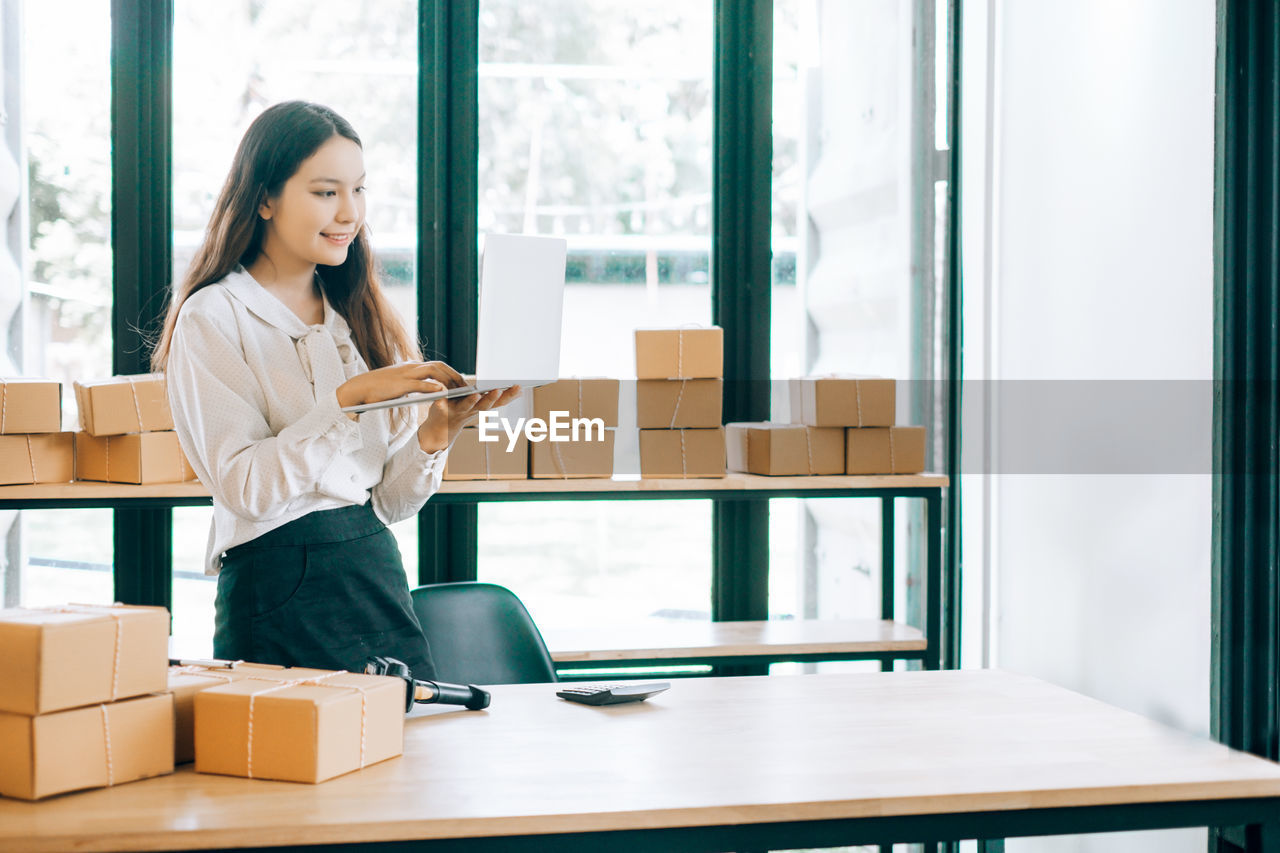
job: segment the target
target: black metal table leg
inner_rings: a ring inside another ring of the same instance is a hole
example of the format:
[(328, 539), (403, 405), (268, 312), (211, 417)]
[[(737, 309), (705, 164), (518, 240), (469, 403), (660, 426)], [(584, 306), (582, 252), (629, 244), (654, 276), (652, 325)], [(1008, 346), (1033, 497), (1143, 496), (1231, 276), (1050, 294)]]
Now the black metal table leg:
[(937, 669), (955, 666), (948, 649), (943, 650), (943, 639), (946, 634), (944, 627), (945, 619), (954, 618), (954, 613), (944, 614), (944, 594), (942, 572), (942, 531), (941, 524), (942, 512), (940, 492), (932, 492), (925, 497), (927, 508), (927, 559), (925, 629), (927, 648), (924, 664), (925, 669)]
[(1247, 853), (1280, 853), (1280, 816), (1276, 820), (1248, 827), (1247, 832), (1248, 842)]
[[(881, 497), (881, 620), (893, 620), (895, 616), (895, 589), (896, 579), (895, 556), (895, 536), (896, 532), (895, 513), (895, 499), (891, 496)], [(881, 660), (880, 665), (881, 671), (892, 671), (894, 667), (894, 660)]]

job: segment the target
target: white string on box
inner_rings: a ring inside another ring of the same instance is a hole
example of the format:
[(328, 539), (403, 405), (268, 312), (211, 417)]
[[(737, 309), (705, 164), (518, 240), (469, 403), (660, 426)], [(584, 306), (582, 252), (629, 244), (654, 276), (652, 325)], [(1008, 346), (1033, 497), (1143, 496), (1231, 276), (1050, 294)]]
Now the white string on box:
[(38, 481), (35, 465), (35, 454), (32, 446), (30, 433), (25, 436), (27, 445), (30, 470), (31, 470), (32, 484), (37, 483)]
[(135, 410), (139, 432), (143, 431), (143, 420), (141, 416), (140, 404), (138, 397), (135, 380), (132, 376), (127, 379), (131, 389)]
[(688, 479), (687, 466), (687, 457), (685, 435), (686, 430), (680, 428), (679, 432), (681, 444), (682, 478), (683, 479)]
[(896, 464), (894, 438), (894, 428), (889, 426), (888, 431), (890, 458), (890, 474), (896, 474)]
[(674, 406), (668, 429), (675, 429), (682, 400), (683, 395), (688, 379), (680, 379), (680, 386)]
[(114, 619), (115, 625), (115, 638), (113, 664), (113, 674), (111, 698), (113, 702), (117, 700), (118, 696), (118, 679), (120, 668), (120, 660), (121, 644), (122, 626), (120, 614), (116, 613), (108, 613)]
[(806, 444), (807, 458), (808, 463), (807, 470), (807, 474), (811, 477), (814, 473), (814, 469), (812, 455), (811, 432), (811, 428), (807, 426), (801, 426), (804, 432)]
[(8, 383), (0, 383), (0, 434), (4, 433), (7, 414), (7, 391)]
[(564, 442), (548, 442), (553, 445), (552, 449), (561, 478), (566, 480), (570, 477), (563, 460), (562, 451), (560, 445)]
[(74, 604), (35, 608), (46, 612), (72, 614), (85, 614), (86, 610), (93, 612), (106, 610), (105, 615), (113, 619), (115, 628), (114, 648), (112, 670), (112, 686), (110, 699), (113, 703), (118, 697), (118, 683), (122, 630), (121, 613), (113, 612), (111, 607), (121, 606), (118, 602), (112, 605)]
[(253, 723), (255, 699), (259, 696), (296, 686), (317, 686), (346, 688), (357, 691), (361, 696), (361, 732), (360, 765), (362, 769), (366, 764), (367, 724), (367, 692), (365, 688), (351, 685), (330, 685), (320, 683), (327, 679), (350, 673), (344, 670), (327, 673), (315, 677), (278, 682), (272, 687), (249, 696), (249, 708), (247, 724), (247, 749), (246, 774), (248, 778), (253, 778), (252, 764), (253, 756)]
[(104, 479), (109, 482), (111, 481), (109, 463), (109, 456), (110, 436), (103, 437), (105, 476), (104, 474)]
[(171, 675), (191, 675), (199, 677), (208, 677), (218, 679), (226, 683), (231, 683), (235, 680), (230, 674), (223, 672), (219, 672), (197, 665), (185, 665), (169, 669)]
[(855, 385), (855, 392), (857, 411), (858, 427), (863, 426), (863, 416), (861, 390), (861, 380), (858, 379), (854, 379)]
[(107, 704), (100, 704), (104, 738), (105, 759), (107, 775), (107, 785), (110, 786), (114, 784), (114, 775), (110, 734), (110, 726), (108, 716)]

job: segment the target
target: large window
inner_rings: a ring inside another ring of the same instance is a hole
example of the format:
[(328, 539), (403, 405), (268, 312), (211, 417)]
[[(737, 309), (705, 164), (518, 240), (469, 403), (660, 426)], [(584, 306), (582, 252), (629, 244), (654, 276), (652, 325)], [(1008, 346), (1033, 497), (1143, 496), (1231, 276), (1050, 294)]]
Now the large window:
[[(623, 379), (614, 475), (638, 477), (633, 336), (636, 327), (710, 324), (715, 303), (727, 328), (759, 297), (753, 282), (717, 276), (710, 259), (733, 266), (728, 216), (713, 222), (713, 186), (760, 189), (758, 177), (734, 158), (756, 139), (731, 137), (748, 119), (773, 123), (772, 194), (747, 203), (773, 213), (768, 233), (750, 234), (753, 248), (769, 241), (771, 321), (767, 339), (772, 418), (789, 418), (782, 380), (815, 371), (854, 371), (920, 379), (936, 365), (938, 194), (946, 188), (920, 165), (936, 162), (932, 90), (936, 84), (925, 24), (937, 4), (774, 1), (772, 115), (751, 114), (752, 83), (718, 105), (713, 83), (717, 53), (758, 23), (742, 6), (705, 0), (547, 0), (479, 0), (477, 5), (411, 0), (351, 4), (173, 0), (172, 175), (172, 202), (173, 280), (183, 278), (245, 128), (267, 105), (292, 98), (324, 102), (348, 118), (364, 140), (372, 237), (391, 300), (409, 328), (418, 328), (417, 293), (425, 285), (416, 266), (421, 236), (503, 232), (564, 236), (569, 249), (561, 375)], [(71, 381), (101, 375), (134, 341), (111, 341), (112, 296), (164, 285), (111, 277), (111, 5), (121, 34), (158, 20), (123, 0), (117, 4), (27, 0), (25, 123), (31, 190), (24, 371)], [(724, 521), (708, 500), (480, 504), (477, 576), (511, 585), (545, 625), (711, 616), (712, 554), (734, 535), (712, 538), (713, 520)], [(782, 618), (870, 615), (877, 601), (879, 508), (873, 501), (787, 501), (770, 508), (771, 615)], [(30, 588), (58, 599), (110, 595), (111, 515), (96, 510), (29, 513), (28, 564), (47, 574)], [(173, 511), (174, 640), (187, 655), (208, 653), (214, 584), (201, 573), (211, 510), (197, 506)], [(454, 169), (440, 210), (419, 211), (419, 175), (433, 173), (432, 160)], [(410, 580), (418, 578), (417, 519), (396, 527)], [(164, 96), (165, 75), (138, 74), (143, 106)], [(419, 14), (448, 29), (419, 46)], [(453, 315), (421, 323), (466, 333), (468, 318)], [(447, 150), (423, 151), (418, 132), (432, 126)], [(470, 64), (471, 9), (479, 9), (475, 78)], [(466, 573), (471, 554), (450, 554), (449, 576)], [(730, 328), (729, 353), (741, 363), (743, 330)], [(749, 56), (728, 81), (755, 79)], [(47, 572), (98, 572), (94, 583)], [(475, 167), (476, 205), (462, 171)], [(450, 312), (471, 301), (446, 299)]]
[[(416, 328), (415, 268), (416, 264), (417, 8), (413, 0), (383, 0), (373, 13), (361, 4), (312, 5), (242, 1), (213, 3), (179, 0), (175, 4), (173, 93), (174, 151), (174, 280), (180, 281), (199, 243), (239, 141), (249, 124), (267, 105), (297, 98), (329, 105), (352, 124), (362, 141), (367, 172), (368, 222), (387, 292), (408, 330)], [(182, 642), (185, 654), (200, 654), (211, 635), (214, 583), (201, 575), (211, 510), (200, 508), (175, 512), (174, 591), (175, 643)], [(416, 527), (412, 521), (395, 526), (410, 578), (416, 577)]]
[[(515, 0), (483, 0), (480, 9), (478, 229), (499, 232), (566, 236), (569, 248), (561, 376), (635, 377), (633, 331), (648, 326), (711, 323), (709, 271), (712, 131), (712, 2), (677, 0), (632, 4), (587, 0), (532, 4)], [(481, 505), (479, 513), (479, 575), (515, 588), (543, 624), (576, 624), (657, 616), (710, 618), (710, 506), (679, 501), (631, 503), (588, 502)], [(622, 382), (615, 474), (638, 476), (634, 382)]]
[[(794, 376), (834, 372), (889, 376), (898, 380), (897, 424), (931, 424), (931, 440), (938, 434), (926, 396), (939, 372), (946, 344), (938, 314), (943, 273), (946, 183), (936, 172), (945, 143), (945, 105), (946, 3), (847, 3), (836, 0), (776, 0), (774, 10), (772, 247), (774, 252), (771, 357), (773, 418), (786, 421), (791, 415), (784, 381)], [(772, 502), (771, 521), (773, 560), (770, 567), (771, 615), (807, 618), (870, 618), (879, 616), (881, 574), (880, 501), (823, 499)], [(899, 501), (897, 509), (897, 618), (921, 624), (921, 555), (904, 546), (923, 525), (918, 501)]]
[[(64, 429), (74, 429), (73, 381), (108, 374), (112, 351), (111, 309), (112, 293), (110, 89), (110, 4), (50, 0), (25, 5), (22, 38), (22, 140), (27, 167), (25, 199), (28, 230), (24, 267), (26, 297), (21, 310), (21, 329), (23, 374), (58, 379), (63, 387)], [(5, 568), (3, 596), (5, 605), (112, 600), (112, 535), (110, 510), (58, 510), (20, 513), (17, 519), (0, 518), (0, 540), (15, 522), (19, 530)]]

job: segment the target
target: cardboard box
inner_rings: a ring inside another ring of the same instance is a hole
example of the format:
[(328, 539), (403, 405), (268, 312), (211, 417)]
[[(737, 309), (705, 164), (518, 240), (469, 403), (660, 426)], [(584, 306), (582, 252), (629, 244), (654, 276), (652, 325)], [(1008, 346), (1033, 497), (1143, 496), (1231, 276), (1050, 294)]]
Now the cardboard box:
[(280, 681), (250, 678), (200, 691), (195, 695), (195, 768), (197, 772), (288, 781), (317, 783), (402, 754), (406, 683), (395, 677), (329, 672), (314, 676)]
[(140, 484), (182, 482), (196, 479), (196, 475), (182, 452), (176, 432), (152, 432), (96, 437), (82, 432), (75, 435), (76, 478), (82, 480)]
[(61, 431), (61, 384), (55, 380), (18, 377), (14, 378), (0, 378), (0, 434), (55, 433)]
[(612, 478), (616, 429), (604, 429), (603, 434), (604, 440), (556, 442), (545, 440), (530, 443), (529, 471), (532, 479)]
[(546, 421), (550, 419), (552, 411), (568, 412), (570, 418), (600, 418), (606, 427), (618, 427), (618, 418), (620, 381), (616, 379), (600, 378), (570, 378), (532, 389), (533, 416)]
[(474, 427), (467, 427), (459, 431), (448, 454), (443, 480), (507, 480), (526, 479), (528, 475), (528, 440), (523, 433), (519, 435), (512, 450), (508, 451), (509, 437), (500, 429), (496, 430), (498, 441), (484, 442), (479, 441), (480, 430)]
[(81, 431), (94, 436), (173, 430), (174, 426), (167, 398), (162, 374), (127, 375), (74, 384)]
[(20, 435), (0, 435), (0, 485), (68, 482), (74, 477), (74, 433), (60, 432)]
[(723, 329), (714, 326), (706, 328), (691, 328), (636, 330), (635, 337), (637, 378), (642, 379), (674, 379), (723, 378)]
[(925, 465), (926, 429), (920, 426), (895, 426), (884, 428), (846, 429), (846, 474), (908, 474), (924, 472)]
[(659, 430), (640, 430), (639, 437), (641, 476), (645, 478), (712, 478), (725, 477), (726, 471), (725, 431), (721, 428), (711, 429)]
[(167, 690), (169, 615), (165, 608), (121, 605), (75, 605), (47, 608), (11, 608), (0, 612), (0, 711), (31, 715), (111, 701)]
[(0, 795), (31, 800), (71, 791), (109, 786), (172, 773), (174, 765), (170, 747), (173, 723), (173, 696), (166, 693), (36, 716), (0, 712)]
[(726, 445), (729, 470), (761, 475), (839, 475), (845, 473), (845, 430), (841, 428), (823, 428), (794, 424), (768, 423), (731, 423), (726, 426)]
[(809, 377), (793, 380), (790, 390), (792, 422), (821, 427), (861, 427), (890, 426), (895, 423), (895, 380), (881, 377), (849, 376), (834, 375), (826, 377)]
[(637, 396), (637, 426), (642, 429), (717, 428), (722, 425), (723, 379), (697, 379), (693, 380), (638, 380), (636, 384)]
[(180, 764), (194, 761), (194, 701), (196, 694), (203, 690), (251, 677), (279, 680), (296, 671), (273, 665), (244, 663), (238, 663), (232, 668), (209, 667), (198, 665), (172, 666), (168, 669), (168, 688), (174, 699), (174, 764)]

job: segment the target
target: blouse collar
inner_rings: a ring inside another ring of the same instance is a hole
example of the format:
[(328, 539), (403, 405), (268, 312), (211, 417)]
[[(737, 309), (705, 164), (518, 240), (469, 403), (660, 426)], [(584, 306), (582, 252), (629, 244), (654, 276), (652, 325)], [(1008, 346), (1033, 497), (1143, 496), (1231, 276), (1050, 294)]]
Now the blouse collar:
[[(296, 340), (305, 336), (315, 327), (305, 323), (288, 307), (259, 283), (243, 266), (239, 266), (225, 279), (224, 284), (228, 291), (263, 321), (281, 330)], [(350, 337), (350, 329), (342, 315), (333, 308), (322, 288), (323, 312), (323, 326), (336, 338)]]

